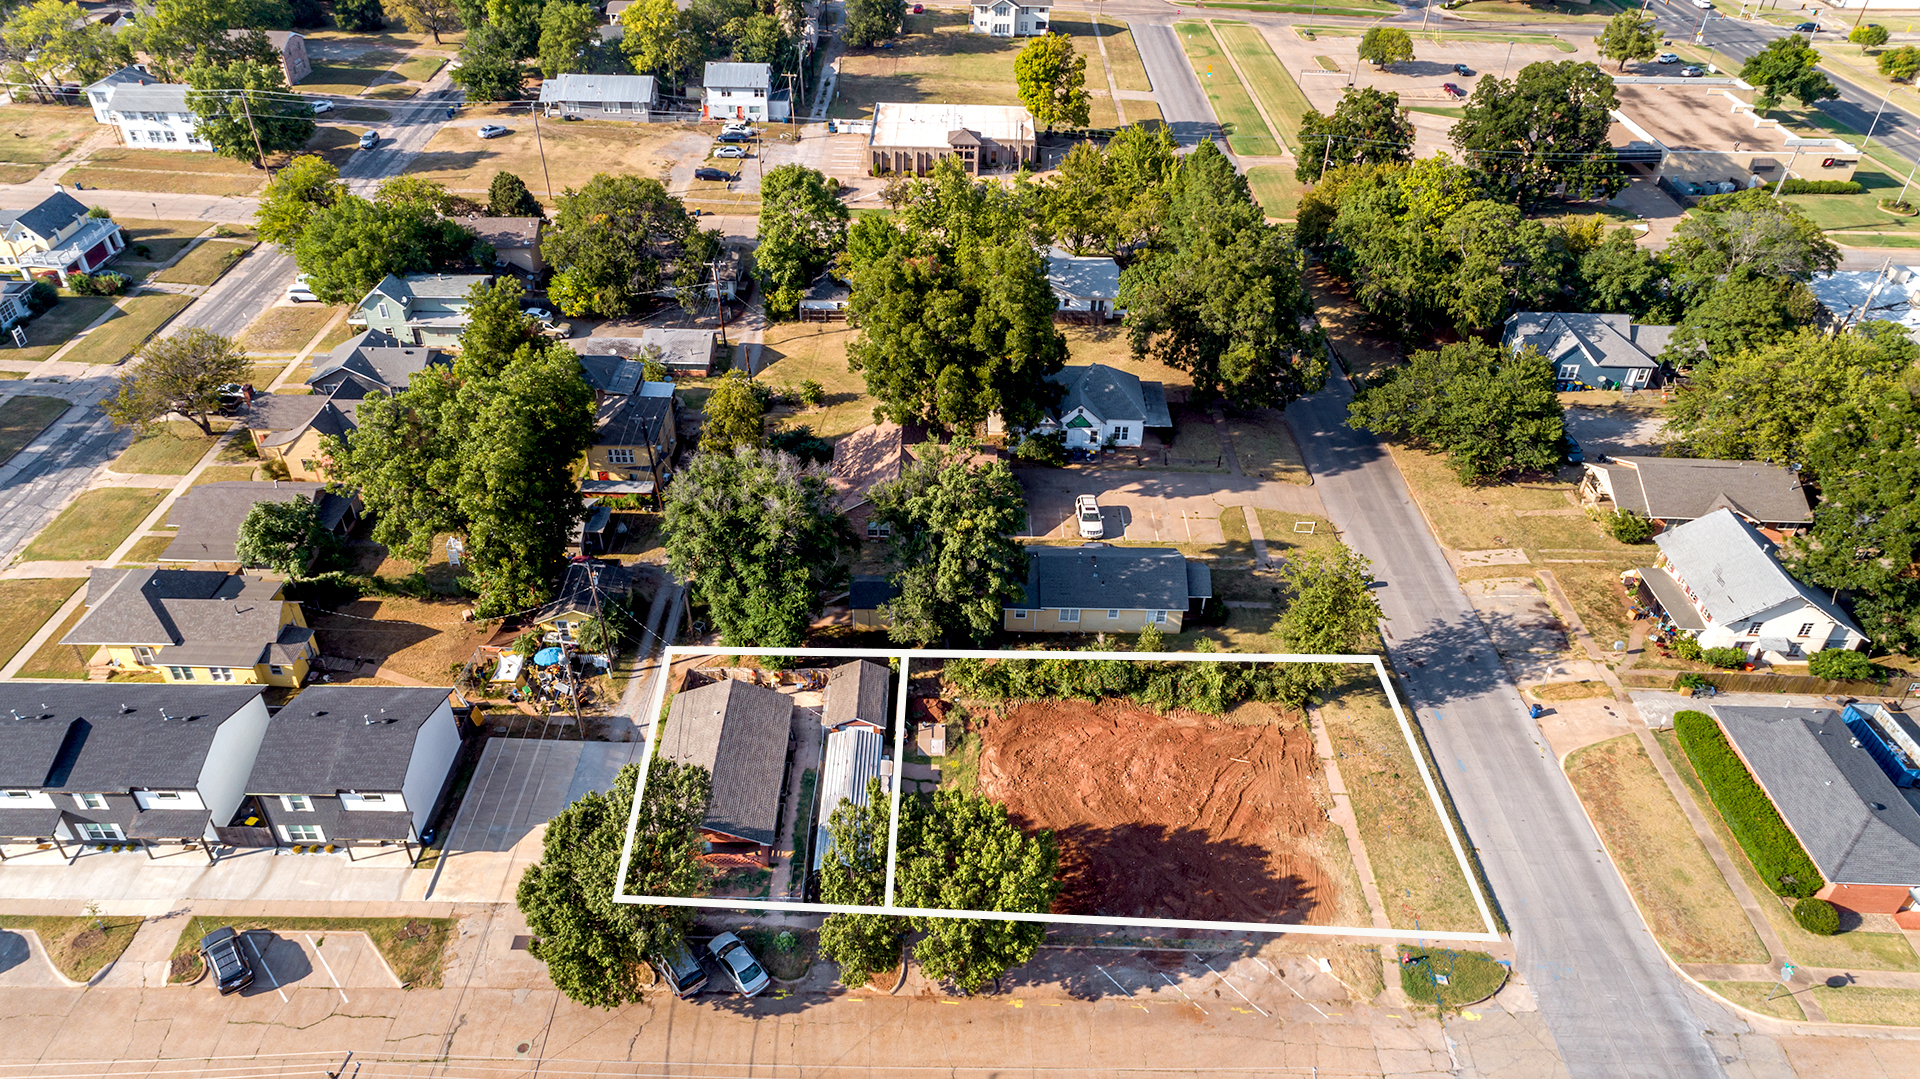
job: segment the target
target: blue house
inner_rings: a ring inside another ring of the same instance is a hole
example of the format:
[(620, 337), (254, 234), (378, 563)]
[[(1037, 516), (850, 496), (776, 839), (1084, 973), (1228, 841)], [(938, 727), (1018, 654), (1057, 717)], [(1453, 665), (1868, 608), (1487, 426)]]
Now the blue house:
[(1510, 316), (1505, 325), (1502, 343), (1511, 350), (1531, 346), (1553, 365), (1557, 390), (1650, 388), (1662, 382), (1662, 366), (1658, 358), (1666, 348), (1676, 327), (1635, 325), (1627, 314), (1550, 312), (1520, 312)]

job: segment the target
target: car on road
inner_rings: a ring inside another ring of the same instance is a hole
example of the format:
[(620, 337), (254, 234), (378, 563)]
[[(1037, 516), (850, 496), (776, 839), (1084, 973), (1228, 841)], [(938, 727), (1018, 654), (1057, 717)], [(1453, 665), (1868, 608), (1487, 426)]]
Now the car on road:
[(538, 323), (536, 330), (540, 335), (555, 339), (566, 339), (572, 337), (573, 327), (570, 321), (562, 319), (557, 320), (544, 320)]
[(303, 274), (296, 277), (294, 281), (287, 290), (286, 297), (289, 302), (299, 303), (304, 302), (317, 302), (317, 297), (311, 290), (308, 276)]
[(1452, 66), (1457, 75), (1464, 77), (1470, 77), (1474, 75), (1474, 71), (1467, 65), (1463, 63), (1457, 63)]
[(925, 9), (923, 4), (914, 4), (912, 7), (912, 13), (917, 15), (920, 14), (924, 14)]
[(1797, 24), (1792, 28), (1794, 32), (1807, 33), (1817, 32), (1819, 28), (1818, 23), (1809, 21)]
[(324, 99), (318, 99), (311, 102), (311, 110), (314, 115), (319, 115), (331, 112), (334, 106), (331, 101)]
[(199, 948), (206, 969), (213, 975), (220, 994), (225, 995), (240, 991), (251, 985), (254, 979), (254, 972), (240, 944), (240, 937), (232, 927), (222, 927), (202, 937)]
[(749, 131), (733, 130), (723, 130), (721, 134), (716, 137), (716, 141), (727, 143), (743, 143), (751, 140), (752, 135)]
[(1699, 9), (1712, 11), (1713, 7), (1711, 0), (1692, 0), (1693, 6)]
[(751, 997), (761, 992), (770, 985), (771, 979), (737, 935), (725, 931), (709, 941), (708, 949), (743, 995)]
[(361, 149), (371, 149), (378, 143), (379, 139), (377, 131), (370, 130), (363, 133), (358, 140), (358, 144)]
[(695, 178), (699, 180), (716, 181), (735, 181), (736, 176), (718, 168), (700, 167), (695, 170)]
[(490, 139), (502, 136), (509, 133), (509, 129), (501, 125), (489, 124), (478, 128), (478, 136), (482, 139)]
[(1457, 98), (1465, 96), (1466, 92), (1459, 86), (1451, 82), (1447, 82), (1442, 84), (1442, 89), (1448, 96)]
[(691, 998), (707, 985), (708, 977), (704, 968), (681, 939), (675, 939), (660, 951), (653, 960), (654, 969), (675, 995), (683, 999)]
[(1656, 62), (1663, 65), (1670, 65), (1679, 62), (1680, 59), (1677, 54), (1670, 52), (1661, 52), (1656, 58)]
[(1075, 501), (1075, 510), (1079, 536), (1083, 538), (1098, 539), (1104, 537), (1104, 521), (1102, 512), (1094, 495), (1079, 495)]
[(1679, 73), (1681, 77), (1693, 78), (1694, 77), (1702, 77), (1704, 73), (1703, 69), (1698, 66), (1690, 65), (1681, 69)]
[(712, 150), (712, 156), (718, 158), (740, 159), (745, 157), (747, 153), (745, 149), (736, 145), (719, 145)]

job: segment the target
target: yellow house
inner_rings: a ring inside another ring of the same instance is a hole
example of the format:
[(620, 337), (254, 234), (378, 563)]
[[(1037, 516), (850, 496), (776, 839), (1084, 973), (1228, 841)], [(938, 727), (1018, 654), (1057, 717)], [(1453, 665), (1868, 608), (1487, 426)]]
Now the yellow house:
[(616, 563), (580, 559), (569, 564), (556, 598), (528, 617), (548, 642), (559, 644), (575, 644), (580, 627), (595, 616), (605, 613), (609, 608), (625, 606), (631, 587), (631, 579), (628, 569)]
[(306, 626), (300, 603), (284, 598), (284, 583), (255, 576), (218, 571), (148, 568), (93, 569), (84, 599), (87, 612), (61, 642), (85, 653), (104, 647), (111, 669), (157, 674), (166, 682), (265, 684), (292, 687), (301, 685), (317, 652), (313, 631)]
[(1005, 607), (1002, 624), (1009, 632), (1085, 633), (1112, 632), (1137, 633), (1150, 626), (1169, 634), (1181, 632), (1184, 618), (1193, 602), (1212, 597), (1210, 569), (1205, 563), (1188, 559), (1176, 548), (1119, 548), (1096, 543), (1073, 547), (1029, 545), (1030, 567), (1021, 602)]
[(118, 255), (126, 245), (119, 226), (109, 218), (90, 218), (88, 208), (55, 184), (55, 193), (25, 211), (0, 211), (0, 268), (18, 274), (27, 281), (39, 276), (56, 277), (60, 286), (67, 286), (69, 272), (91, 273)]
[(345, 436), (357, 427), (355, 417), (360, 400), (300, 394), (258, 394), (250, 403), (245, 421), (261, 458), (281, 462), (286, 466), (288, 479), (321, 482), (328, 480), (323, 439), (329, 436)]

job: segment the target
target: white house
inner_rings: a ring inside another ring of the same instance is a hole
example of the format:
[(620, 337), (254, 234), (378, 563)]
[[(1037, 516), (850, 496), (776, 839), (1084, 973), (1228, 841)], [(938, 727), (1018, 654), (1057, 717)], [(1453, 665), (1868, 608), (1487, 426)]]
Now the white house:
[(112, 123), (108, 101), (113, 91), (119, 87), (131, 85), (140, 86), (158, 84), (160, 80), (138, 66), (125, 66), (87, 87), (86, 92), (97, 123), (105, 124)]
[(774, 89), (770, 65), (762, 63), (708, 62), (704, 68), (702, 118), (712, 120), (743, 120), (757, 122), (786, 122), (790, 115), (789, 94), (785, 88)]
[(1058, 311), (1070, 317), (1084, 317), (1095, 322), (1124, 316), (1125, 311), (1117, 305), (1120, 282), (1120, 267), (1111, 257), (1081, 257), (1056, 248), (1049, 250), (1046, 257), (1048, 283), (1056, 298)]
[(196, 119), (187, 106), (186, 97), (190, 87), (181, 84), (122, 82), (114, 84), (104, 80), (88, 89), (89, 100), (94, 103), (96, 119), (117, 127), (123, 144), (139, 148), (212, 152), (212, 145), (195, 134)]
[(1003, 0), (992, 3), (973, 3), (970, 30), (997, 36), (1038, 36), (1048, 33), (1050, 6), (1025, 6)]
[(1043, 433), (1064, 431), (1069, 449), (1097, 449), (1104, 446), (1140, 447), (1146, 428), (1170, 428), (1172, 424), (1161, 382), (1144, 382), (1132, 374), (1099, 363), (1085, 366), (1069, 366), (1048, 378), (1063, 387), (1063, 397), (1055, 415), (1048, 417), (1037, 429)]
[(1830, 597), (1790, 576), (1773, 555), (1774, 546), (1730, 508), (1722, 509), (1666, 530), (1654, 538), (1662, 553), (1655, 567), (1630, 570), (1624, 576), (1629, 592), (1654, 609), (1673, 631), (1694, 638), (1702, 648), (1738, 647), (1759, 662), (1801, 662), (1812, 653), (1829, 648), (1859, 649), (1869, 641)]

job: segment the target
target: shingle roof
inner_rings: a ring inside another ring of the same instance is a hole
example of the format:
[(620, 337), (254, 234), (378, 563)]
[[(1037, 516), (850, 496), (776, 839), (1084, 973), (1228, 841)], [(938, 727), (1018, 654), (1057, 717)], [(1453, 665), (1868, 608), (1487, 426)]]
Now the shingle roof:
[(289, 502), (301, 498), (313, 500), (319, 509), (320, 523), (328, 530), (336, 529), (353, 509), (351, 500), (327, 491), (324, 483), (297, 481), (227, 481), (193, 486), (180, 500), (172, 519), (181, 522), (176, 536), (159, 558), (166, 562), (236, 562), (237, 532), (256, 503), (264, 502)]
[(504, 217), (482, 216), (472, 216), (464, 219), (465, 224), (476, 234), (477, 238), (487, 243), (497, 251), (528, 249), (537, 247), (543, 222), (543, 218), (528, 216)]
[(39, 237), (49, 238), (87, 214), (88, 207), (64, 192), (55, 192), (31, 208), (16, 213), (0, 215), (10, 224), (16, 223)]
[(664, 759), (700, 765), (712, 773), (712, 795), (704, 825), (711, 830), (761, 844), (772, 844), (777, 826), (786, 750), (791, 731), (792, 700), (779, 692), (732, 679), (675, 694), (667, 721), (659, 737), (658, 755)]
[[(391, 393), (406, 388), (412, 375), (431, 366), (450, 365), (450, 357), (441, 351), (428, 348), (400, 346), (397, 340), (383, 331), (370, 329), (332, 349), (307, 380), (308, 386), (315, 386), (324, 380), (342, 373), (362, 388)], [(349, 398), (362, 397), (365, 393), (352, 393)]]
[(88, 588), (88, 612), (62, 640), (61, 644), (171, 647), (163, 655), (169, 661), (187, 665), (250, 666), (261, 663), (270, 645), (302, 643), (310, 632), (294, 625), (292, 637), (280, 627), (284, 600), (274, 598), (280, 585), (257, 577), (203, 571), (134, 568), (92, 571)]
[(858, 429), (834, 443), (830, 481), (835, 491), (834, 504), (843, 513), (866, 502), (874, 486), (899, 478), (911, 457), (905, 449), (903, 428), (891, 422), (883, 422)]
[[(586, 102), (651, 103), (655, 96), (655, 80), (653, 76), (562, 73), (541, 83), (539, 97), (540, 102)], [(715, 65), (708, 64), (709, 71)]]
[(141, 839), (197, 839), (202, 837), (210, 817), (209, 810), (203, 809), (148, 809), (137, 812), (125, 831), (126, 837)]
[[(570, 562), (555, 599), (529, 617), (536, 623), (547, 622), (573, 613), (588, 613), (602, 608), (601, 604), (625, 594), (631, 587), (631, 576), (626, 568), (616, 563), (583, 560)], [(596, 592), (600, 601), (596, 605)]]
[(197, 686), (173, 684), (132, 684), (0, 682), (0, 760), (13, 757), (16, 736), (42, 756), (53, 725), (63, 730), (61, 746), (34, 785), (53, 791), (108, 792), (138, 787), (191, 789), (196, 787), (210, 745), (219, 726), (265, 690), (264, 686)]
[[(43, 711), (37, 707), (41, 702), (34, 702), (34, 711), (30, 714), (22, 711), (16, 719), (12, 713), (0, 713), (0, 788), (36, 788), (43, 785), (67, 737), (72, 718), (56, 714), (50, 718), (42, 718)], [(11, 707), (20, 708), (18, 702)]]
[(669, 367), (696, 367), (705, 370), (711, 363), (715, 342), (715, 331), (695, 329), (646, 329), (637, 337), (594, 337), (572, 342), (571, 346), (584, 357), (612, 356), (629, 359), (644, 357), (649, 346), (657, 346), (661, 351), (660, 361)]
[(1022, 602), (1009, 605), (1019, 609), (1059, 608), (1187, 611), (1193, 594), (1188, 560), (1179, 550), (1168, 548), (1072, 547), (1029, 545), (1030, 567)]
[(611, 398), (600, 407), (596, 421), (595, 444), (606, 446), (660, 446), (663, 442), (662, 435), (667, 425), (674, 422), (673, 398), (631, 395)]
[(345, 790), (382, 792), (401, 791), (420, 729), (449, 697), (449, 688), (319, 686), (305, 689), (272, 717), (245, 789), (249, 794), (333, 794)]
[(1058, 294), (1076, 298), (1113, 300), (1118, 296), (1121, 272), (1116, 261), (1109, 257), (1092, 257), (1074, 256), (1064, 251), (1050, 250), (1046, 259), (1046, 272), (1050, 287)]
[(157, 78), (137, 66), (128, 65), (89, 85), (87, 90), (111, 90), (128, 85), (146, 85), (158, 82)]
[(1556, 361), (1571, 351), (1579, 351), (1592, 365), (1610, 367), (1657, 368), (1657, 357), (1665, 350), (1675, 327), (1634, 325), (1627, 314), (1556, 312), (1518, 312), (1508, 318), (1502, 341), (1511, 349), (1531, 345), (1550, 361)]
[(601, 355), (577, 355), (583, 377), (593, 388), (603, 394), (619, 396), (635, 393), (644, 380), (644, 362), (617, 355), (605, 354)]
[(1813, 518), (1806, 490), (1793, 471), (1761, 462), (1626, 456), (1609, 458), (1605, 463), (1588, 464), (1586, 468), (1606, 471), (1616, 506), (1671, 523), (1701, 518), (1722, 507), (1763, 524), (1804, 524)]
[(1837, 711), (1723, 706), (1711, 708), (1735, 746), (1816, 865), (1831, 882), (1850, 884), (1920, 885), (1920, 813), (1912, 802), (1920, 796), (1897, 788), (1853, 736)]
[[(1101, 364), (1069, 366), (1047, 377), (1065, 390), (1057, 412), (1062, 416), (1082, 408), (1102, 422), (1134, 422), (1146, 427), (1167, 427), (1172, 425), (1165, 402), (1163, 385), (1156, 383), (1146, 383), (1130, 373)], [(1147, 386), (1158, 392), (1150, 395), (1146, 392)]]
[(765, 89), (769, 86), (771, 78), (770, 65), (763, 63), (708, 62), (705, 66), (702, 83), (704, 87)]
[(1858, 630), (1844, 612), (1825, 595), (1794, 579), (1771, 554), (1771, 547), (1757, 531), (1729, 509), (1722, 509), (1664, 531), (1654, 537), (1668, 564), (1716, 624), (1724, 625), (1797, 598), (1802, 599), (1842, 625)]
[(828, 727), (836, 727), (853, 720), (863, 720), (885, 727), (890, 723), (890, 672), (887, 666), (867, 660), (858, 660), (835, 668), (830, 672), (824, 696), (823, 721)]
[(157, 112), (188, 113), (187, 94), (190, 88), (186, 85), (161, 83), (145, 84), (126, 83), (114, 88), (108, 100), (108, 108), (118, 112), (148, 111)]
[(42, 808), (0, 809), (0, 838), (53, 838), (64, 815), (62, 809), (55, 807)]
[(859, 575), (851, 579), (848, 602), (851, 610), (872, 610), (898, 596), (898, 590), (885, 575)]
[[(313, 403), (309, 412), (297, 405), (277, 406), (264, 417), (266, 422), (285, 421), (287, 426), (266, 428), (272, 432), (261, 444), (267, 447), (277, 447), (293, 443), (310, 430), (326, 436), (341, 437), (357, 429), (357, 410), (361, 399), (345, 397), (337, 392), (329, 397), (305, 396)], [(255, 405), (265, 398), (300, 395), (269, 395), (256, 396)], [(261, 428), (250, 421), (250, 427)]]
[(491, 283), (493, 275), (411, 274), (403, 276), (389, 274), (376, 285), (361, 302), (361, 307), (375, 294), (383, 294), (397, 300), (424, 299), (450, 300), (466, 298), (475, 284)]

